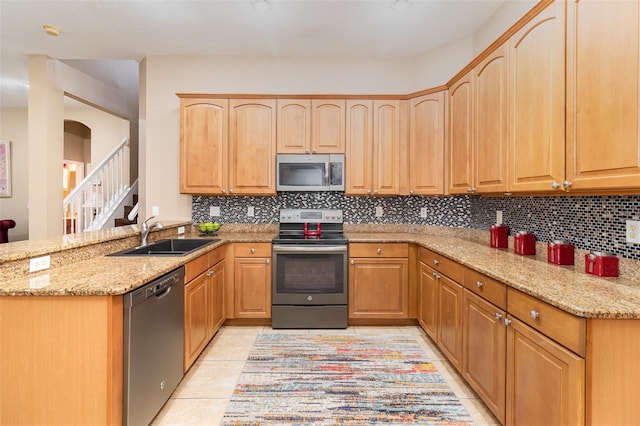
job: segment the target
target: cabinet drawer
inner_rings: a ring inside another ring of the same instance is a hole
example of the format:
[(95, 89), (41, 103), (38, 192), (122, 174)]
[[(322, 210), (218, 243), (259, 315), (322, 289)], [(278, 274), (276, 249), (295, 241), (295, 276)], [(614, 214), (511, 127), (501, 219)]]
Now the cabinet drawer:
[(577, 317), (530, 296), (513, 289), (509, 287), (507, 298), (507, 311), (511, 314), (535, 329), (581, 356), (584, 357), (586, 353), (586, 319)]
[(465, 287), (501, 309), (506, 310), (507, 290), (506, 285), (469, 268), (464, 268), (464, 278), (463, 283)]
[(226, 255), (226, 246), (224, 246), (209, 252), (208, 255), (208, 262), (210, 267), (214, 266), (215, 265), (220, 261), (225, 259)]
[(271, 243), (236, 243), (234, 249), (235, 257), (271, 257)]
[(349, 245), (349, 257), (358, 258), (374, 258), (378, 257), (383, 258), (404, 258), (408, 257), (408, 244), (400, 243), (353, 243)]
[(208, 254), (205, 254), (191, 261), (185, 265), (185, 283), (189, 282), (209, 268)]
[(453, 280), (458, 282), (462, 282), (463, 276), (463, 266), (448, 258), (421, 247), (419, 253), (420, 260), (426, 265), (449, 277)]

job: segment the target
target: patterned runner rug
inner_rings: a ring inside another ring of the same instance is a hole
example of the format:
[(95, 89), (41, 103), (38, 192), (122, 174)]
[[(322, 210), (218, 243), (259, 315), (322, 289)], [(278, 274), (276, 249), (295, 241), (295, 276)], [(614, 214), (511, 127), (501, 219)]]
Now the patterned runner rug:
[(426, 424), (461, 425), (473, 424), (473, 420), (430, 361), (413, 336), (401, 334), (352, 334), (329, 334), (259, 334), (241, 374), (223, 419), (222, 425), (309, 424), (321, 425)]

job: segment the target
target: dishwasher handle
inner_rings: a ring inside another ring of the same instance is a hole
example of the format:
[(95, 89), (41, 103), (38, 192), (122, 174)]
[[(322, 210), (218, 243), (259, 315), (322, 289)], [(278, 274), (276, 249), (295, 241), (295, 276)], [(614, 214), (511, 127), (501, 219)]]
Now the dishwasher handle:
[(174, 286), (168, 286), (170, 287), (166, 287), (165, 290), (159, 293), (157, 293), (153, 296), (157, 299), (161, 299), (168, 295), (173, 287)]

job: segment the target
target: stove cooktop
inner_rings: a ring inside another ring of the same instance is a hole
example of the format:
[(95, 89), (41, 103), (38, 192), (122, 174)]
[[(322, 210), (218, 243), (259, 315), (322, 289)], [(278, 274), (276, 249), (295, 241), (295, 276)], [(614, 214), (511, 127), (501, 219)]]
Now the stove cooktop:
[(284, 209), (280, 211), (280, 219), (279, 234), (273, 241), (273, 243), (284, 244), (346, 244), (347, 240), (343, 232), (343, 226), (342, 211), (333, 209)]

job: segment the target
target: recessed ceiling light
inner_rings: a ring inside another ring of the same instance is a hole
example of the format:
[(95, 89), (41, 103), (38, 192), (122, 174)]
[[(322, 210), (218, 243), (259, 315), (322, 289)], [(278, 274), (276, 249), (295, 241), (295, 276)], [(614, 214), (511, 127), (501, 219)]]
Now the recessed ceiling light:
[(251, 3), (254, 8), (258, 10), (267, 10), (271, 9), (273, 5), (272, 5), (271, 1), (267, 0), (252, 0)]
[(49, 25), (43, 25), (43, 28), (47, 34), (53, 36), (57, 36), (60, 34), (60, 30), (57, 28), (53, 26)]
[(391, 10), (402, 11), (408, 9), (411, 5), (411, 0), (394, 0), (390, 5)]

